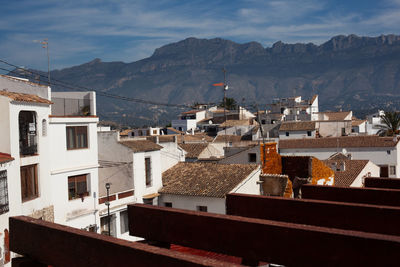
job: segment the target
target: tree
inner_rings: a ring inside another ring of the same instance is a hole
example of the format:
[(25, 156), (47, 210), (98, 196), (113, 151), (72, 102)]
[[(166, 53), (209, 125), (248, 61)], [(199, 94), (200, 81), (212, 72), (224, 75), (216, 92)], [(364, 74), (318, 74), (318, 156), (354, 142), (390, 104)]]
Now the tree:
[(384, 124), (377, 126), (381, 129), (378, 131), (378, 135), (383, 136), (392, 136), (399, 133), (400, 121), (400, 112), (396, 112), (392, 111), (394, 112), (385, 112), (385, 113), (381, 118), (381, 122)]
[[(226, 101), (226, 109), (229, 110), (233, 110), (237, 109), (238, 106), (237, 103), (234, 98), (228, 98), (227, 96)], [(224, 103), (222, 101), (219, 106), (222, 107), (224, 107)]]

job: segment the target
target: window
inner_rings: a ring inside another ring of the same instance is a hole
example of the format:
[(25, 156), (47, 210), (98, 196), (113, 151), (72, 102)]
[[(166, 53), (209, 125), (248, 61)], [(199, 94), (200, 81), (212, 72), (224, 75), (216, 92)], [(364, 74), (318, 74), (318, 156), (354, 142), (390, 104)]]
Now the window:
[(167, 207), (172, 207), (172, 202), (164, 202), (164, 206)]
[(68, 194), (69, 200), (77, 199), (78, 198), (82, 198), (89, 195), (88, 189), (87, 186), (87, 174), (82, 175), (72, 176), (68, 177)]
[(29, 111), (21, 111), (19, 114), (19, 136), (20, 154), (25, 156), (32, 155), (36, 154), (38, 152), (37, 145), (37, 134), (36, 127), (37, 125), (35, 112)]
[(120, 222), (121, 234), (123, 234), (129, 231), (128, 215), (128, 211), (126, 210), (120, 212)]
[(146, 182), (146, 186), (152, 186), (152, 179), (151, 175), (152, 177), (151, 168), (151, 159), (149, 158), (145, 158), (145, 172)]
[(21, 190), (22, 202), (27, 201), (38, 197), (38, 186), (37, 169), (37, 165), (29, 165), (27, 166), (21, 167), (20, 172), (21, 170)]
[(344, 136), (346, 135), (346, 129), (345, 128), (341, 128), (341, 135)]
[(248, 161), (251, 162), (256, 162), (257, 158), (256, 153), (249, 153), (248, 156)]
[(396, 166), (390, 166), (389, 169), (389, 174), (392, 175), (396, 175)]
[(207, 212), (207, 206), (198, 206), (196, 207), (197, 211)]
[(7, 171), (3, 170), (5, 171), (0, 171), (0, 215), (9, 211), (8, 190), (7, 181)]
[(312, 135), (311, 131), (307, 131), (307, 136), (312, 136)]
[[(104, 235), (108, 235), (109, 233), (108, 231), (109, 227), (108, 228), (109, 222), (110, 222), (110, 232), (110, 236), (116, 236), (116, 216), (117, 215), (113, 214), (109, 216), (111, 217), (105, 216), (100, 218), (100, 233)], [(107, 220), (110, 218), (110, 220), (111, 221)]]
[(261, 119), (261, 124), (266, 124), (266, 120), (264, 118), (262, 121)]
[(66, 127), (67, 145), (67, 149), (70, 150), (75, 149), (88, 148), (88, 145), (87, 126), (68, 126)]
[(47, 136), (47, 123), (45, 119), (43, 119), (42, 122), (42, 136)]
[(147, 205), (153, 205), (153, 202), (154, 198), (149, 198), (147, 199), (143, 199), (143, 203)]
[(142, 130), (139, 130), (138, 132), (138, 136), (142, 136), (143, 134)]
[(157, 130), (153, 130), (153, 135), (157, 135)]
[(387, 154), (390, 155), (391, 153), (391, 151), (389, 150), (387, 150)]
[(289, 132), (286, 132), (286, 136), (289, 136)]

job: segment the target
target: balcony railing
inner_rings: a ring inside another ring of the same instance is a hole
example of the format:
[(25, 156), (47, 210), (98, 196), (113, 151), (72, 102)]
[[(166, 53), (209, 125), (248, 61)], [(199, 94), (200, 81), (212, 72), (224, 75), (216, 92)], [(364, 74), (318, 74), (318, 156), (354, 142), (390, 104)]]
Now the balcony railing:
[(54, 104), (52, 106), (52, 115), (59, 116), (87, 116), (94, 115), (96, 114), (91, 114), (91, 109), (90, 107), (91, 103), (90, 99), (80, 99), (60, 98), (56, 98), (56, 97), (51, 99)]
[(20, 154), (25, 156), (28, 155), (32, 155), (37, 154), (38, 150), (37, 149), (37, 144), (32, 144), (34, 145), (24, 146), (20, 146)]

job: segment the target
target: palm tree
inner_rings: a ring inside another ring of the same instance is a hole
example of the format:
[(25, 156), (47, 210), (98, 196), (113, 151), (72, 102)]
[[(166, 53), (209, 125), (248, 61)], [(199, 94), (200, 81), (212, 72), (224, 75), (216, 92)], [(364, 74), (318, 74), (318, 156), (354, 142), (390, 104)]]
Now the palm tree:
[(400, 121), (400, 112), (396, 112), (392, 111), (394, 112), (385, 112), (385, 113), (381, 118), (381, 122), (384, 124), (377, 126), (381, 129), (378, 131), (378, 135), (383, 136), (392, 136), (399, 133)]
[[(238, 108), (237, 103), (235, 99), (233, 98), (231, 98), (227, 97), (225, 101), (226, 101), (226, 109), (229, 110), (234, 110)], [(224, 103), (222, 101), (219, 106), (222, 107), (224, 107)]]

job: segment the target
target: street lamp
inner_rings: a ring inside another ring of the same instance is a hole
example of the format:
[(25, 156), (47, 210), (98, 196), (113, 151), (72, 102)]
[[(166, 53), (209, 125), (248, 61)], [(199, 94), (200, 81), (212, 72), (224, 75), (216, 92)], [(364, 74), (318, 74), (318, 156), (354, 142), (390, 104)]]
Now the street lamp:
[(105, 203), (106, 207), (107, 205), (108, 215), (108, 235), (111, 236), (111, 225), (110, 210), (109, 193), (111, 183), (107, 183), (106, 182), (105, 187), (107, 191), (107, 201)]

